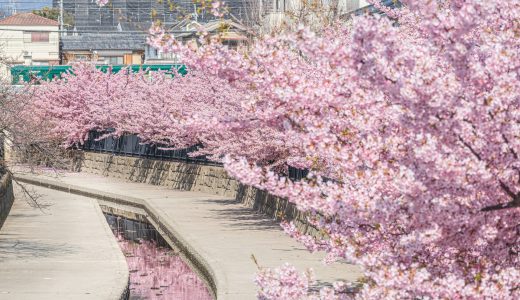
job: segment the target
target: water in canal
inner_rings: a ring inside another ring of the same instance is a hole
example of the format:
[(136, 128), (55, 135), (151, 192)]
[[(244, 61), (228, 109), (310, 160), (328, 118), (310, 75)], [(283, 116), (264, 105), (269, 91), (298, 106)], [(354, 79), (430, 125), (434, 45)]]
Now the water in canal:
[(190, 300), (194, 299), (207, 300), (212, 299), (204, 282), (189, 267), (167, 244), (151, 224), (126, 219), (105, 213), (108, 222), (114, 233), (127, 261), (130, 273), (130, 300), (147, 299), (169, 299)]

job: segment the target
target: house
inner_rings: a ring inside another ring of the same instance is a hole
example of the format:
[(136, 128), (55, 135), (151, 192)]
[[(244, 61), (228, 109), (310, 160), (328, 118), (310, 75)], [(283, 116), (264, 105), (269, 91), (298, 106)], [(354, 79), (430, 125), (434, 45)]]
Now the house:
[(42, 65), (50, 65), (59, 64), (59, 25), (57, 21), (49, 19), (30, 13), (20, 13), (0, 20), (0, 51), (6, 59), (15, 64)]
[(144, 62), (144, 58), (146, 39), (146, 34), (142, 33), (112, 32), (113, 33), (104, 32), (100, 33), (85, 33), (80, 35), (62, 36), (62, 42), (63, 64), (68, 64), (80, 61), (91, 61), (97, 64), (120, 65), (141, 64)]
[[(199, 37), (199, 33), (201, 30), (207, 32), (210, 37), (218, 38), (223, 44), (239, 51), (245, 51), (251, 39), (250, 38), (247, 28), (243, 25), (229, 19), (219, 20), (214, 20), (203, 23), (187, 19), (186, 19), (179, 22), (172, 27), (168, 28), (168, 32), (173, 35), (175, 39), (184, 43), (190, 43), (197, 44)], [(182, 63), (181, 58), (174, 53), (164, 53), (148, 44), (145, 51), (146, 63), (148, 64), (159, 63)]]
[(228, 19), (222, 20), (214, 20), (203, 24), (204, 30), (214, 37), (217, 37), (221, 40), (222, 44), (227, 45), (231, 48), (239, 50), (242, 48), (246, 47), (249, 42), (248, 33), (248, 29), (243, 25)]

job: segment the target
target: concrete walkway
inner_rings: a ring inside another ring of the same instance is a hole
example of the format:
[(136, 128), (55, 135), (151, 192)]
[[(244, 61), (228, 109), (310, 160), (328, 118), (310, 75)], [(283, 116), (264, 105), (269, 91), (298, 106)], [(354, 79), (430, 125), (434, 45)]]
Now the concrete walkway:
[(16, 198), (10, 213), (0, 232), (0, 299), (14, 299), (18, 300), (29, 299), (119, 299), (126, 292), (128, 281), (128, 270), (125, 259), (95, 199), (93, 199), (47, 189), (35, 187), (34, 191), (41, 195), (39, 203), (51, 205), (42, 211), (29, 206), (19, 190), (15, 190)]
[(118, 199), (143, 204), (149, 213), (166, 224), (169, 230), (174, 232), (180, 242), (187, 244), (190, 257), (198, 260), (208, 268), (214, 281), (218, 299), (255, 299), (257, 288), (253, 282), (257, 267), (251, 258), (253, 254), (262, 267), (277, 267), (286, 262), (291, 263), (301, 270), (312, 267), (320, 283), (331, 283), (336, 280), (346, 280), (353, 281), (361, 276), (359, 268), (348, 264), (338, 263), (325, 267), (322, 262), (323, 254), (319, 253), (311, 254), (299, 244), (283, 233), (277, 223), (255, 212), (232, 199), (196, 192), (173, 190), (158, 186), (123, 181), (118, 179), (84, 173), (68, 173), (58, 178), (40, 175), (18, 174), (19, 179), (42, 184), (56, 188), (95, 196), (104, 195), (106, 199)]

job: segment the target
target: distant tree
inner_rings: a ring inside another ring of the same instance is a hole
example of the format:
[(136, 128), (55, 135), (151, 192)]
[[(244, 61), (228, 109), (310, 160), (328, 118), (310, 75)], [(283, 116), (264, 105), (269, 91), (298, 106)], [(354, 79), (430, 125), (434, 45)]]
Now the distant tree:
[[(33, 11), (34, 14), (47, 18), (58, 21), (59, 20), (60, 10), (56, 8), (43, 7), (42, 9), (34, 10)], [(74, 16), (66, 12), (64, 12), (64, 25), (68, 27), (73, 27), (74, 25)]]

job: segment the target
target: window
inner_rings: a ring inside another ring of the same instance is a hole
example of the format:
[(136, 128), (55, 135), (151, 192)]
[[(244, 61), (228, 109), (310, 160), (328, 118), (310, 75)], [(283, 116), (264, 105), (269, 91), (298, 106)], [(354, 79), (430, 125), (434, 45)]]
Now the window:
[(122, 65), (123, 63), (123, 57), (121, 56), (108, 56), (104, 57), (99, 57), (99, 60), (103, 61), (107, 64), (112, 65)]
[(89, 56), (84, 54), (77, 54), (74, 56), (74, 60), (77, 61), (87, 61), (89, 60)]
[(122, 65), (123, 63), (123, 57), (108, 57), (109, 64), (114, 65)]
[(226, 40), (222, 42), (223, 45), (227, 45), (230, 48), (236, 50), (238, 47), (238, 41), (232, 40)]
[(48, 43), (49, 41), (49, 32), (31, 32), (31, 42), (36, 43), (34, 42)]

